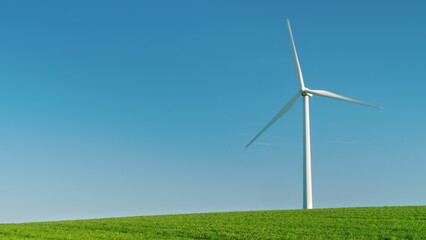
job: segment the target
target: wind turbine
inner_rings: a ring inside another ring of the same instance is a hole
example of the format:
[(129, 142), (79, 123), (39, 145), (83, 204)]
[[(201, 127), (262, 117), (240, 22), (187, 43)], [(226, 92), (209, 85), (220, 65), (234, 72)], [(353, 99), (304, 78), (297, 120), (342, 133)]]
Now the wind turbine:
[(302, 71), (297, 53), (289, 20), (287, 19), (288, 30), (290, 37), (296, 74), (299, 80), (300, 85), (300, 89), (290, 100), (274, 117), (246, 146), (246, 148), (249, 146), (272, 125), (286, 113), (291, 109), (299, 97), (302, 96), (304, 101), (303, 108), (304, 117), (303, 124), (304, 129), (303, 150), (303, 209), (313, 209), (312, 190), (311, 159), (310, 123), (309, 108), (309, 98), (314, 95), (336, 99), (359, 104), (370, 107), (381, 109), (383, 108), (377, 105), (371, 104), (350, 98), (327, 91), (323, 90), (312, 90), (306, 87), (305, 86)]

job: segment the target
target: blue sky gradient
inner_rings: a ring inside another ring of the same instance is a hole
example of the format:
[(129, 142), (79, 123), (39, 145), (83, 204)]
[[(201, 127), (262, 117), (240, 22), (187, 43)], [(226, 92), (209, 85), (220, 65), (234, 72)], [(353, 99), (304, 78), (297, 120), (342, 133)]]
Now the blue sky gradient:
[(297, 91), (298, 83), (294, 70), (285, 19), (290, 18), (307, 87), (332, 91), (352, 98), (383, 105), (385, 110), (380, 111), (353, 104), (317, 97), (311, 98), (311, 116), (314, 208), (426, 204), (426, 127), (426, 111), (422, 88), (426, 88), (426, 14), (426, 4), (422, 1), (192, 1), (52, 1), (1, 1), (0, 6), (0, 107), (2, 115), (0, 119), (0, 222), (16, 222), (196, 212), (302, 208), (302, 100), (248, 149), (243, 148), (251, 139)]

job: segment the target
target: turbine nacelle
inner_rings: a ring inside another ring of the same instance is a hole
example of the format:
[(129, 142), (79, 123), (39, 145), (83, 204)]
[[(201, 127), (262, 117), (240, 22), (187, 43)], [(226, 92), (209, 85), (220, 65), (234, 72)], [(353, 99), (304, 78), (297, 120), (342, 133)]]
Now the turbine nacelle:
[(314, 95), (306, 91), (310, 89), (303, 87), (303, 88), (302, 87), (300, 91), (301, 95), (302, 96), (306, 96), (311, 97)]

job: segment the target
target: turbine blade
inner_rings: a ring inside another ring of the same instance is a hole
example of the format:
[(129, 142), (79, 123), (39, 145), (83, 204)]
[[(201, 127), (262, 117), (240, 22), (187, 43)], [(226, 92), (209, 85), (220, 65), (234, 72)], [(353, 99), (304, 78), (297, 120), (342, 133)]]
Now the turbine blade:
[(296, 49), (295, 43), (294, 41), (292, 32), (289, 19), (287, 19), (287, 21), (288, 29), (292, 47), (293, 57), (295, 67), (295, 71), (297, 76), (299, 80), (300, 85), (303, 90), (304, 87), (304, 83), (303, 76), (299, 60)]
[(252, 144), (256, 139), (272, 125), (287, 112), (290, 110), (301, 94), (300, 92), (296, 92), (298, 93), (292, 98), (290, 100), (274, 117), (256, 136), (245, 146), (246, 148)]
[(382, 106), (371, 104), (361, 101), (350, 98), (327, 91), (323, 90), (317, 90), (305, 89), (305, 92), (315, 95), (332, 98), (340, 100), (346, 101), (363, 105), (370, 107), (376, 108), (378, 109), (382, 109)]

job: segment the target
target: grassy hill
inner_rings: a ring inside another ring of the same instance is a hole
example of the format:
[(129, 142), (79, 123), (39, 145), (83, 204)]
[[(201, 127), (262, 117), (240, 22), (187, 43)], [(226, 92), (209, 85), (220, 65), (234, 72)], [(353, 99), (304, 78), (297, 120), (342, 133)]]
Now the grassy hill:
[(0, 239), (102, 239), (237, 239), (364, 239), (378, 239), (382, 240), (389, 239), (426, 239), (426, 206), (406, 206), (404, 207), (383, 207), (295, 210), (258, 211), (171, 215), (101, 219), (11, 224), (0, 224)]

